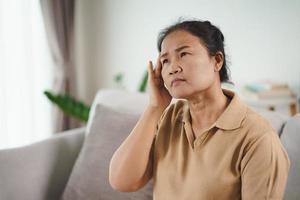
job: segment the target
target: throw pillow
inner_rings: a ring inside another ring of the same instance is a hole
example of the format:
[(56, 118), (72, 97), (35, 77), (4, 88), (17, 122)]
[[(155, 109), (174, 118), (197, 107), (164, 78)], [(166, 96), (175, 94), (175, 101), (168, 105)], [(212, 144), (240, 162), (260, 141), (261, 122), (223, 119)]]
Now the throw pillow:
[(111, 157), (115, 151), (125, 139), (134, 127), (139, 117), (137, 114), (132, 114), (114, 110), (111, 108), (98, 104), (95, 109), (95, 113), (93, 117), (89, 132), (87, 133), (86, 138), (81, 151), (75, 164), (64, 192), (62, 196), (63, 200), (129, 200), (152, 200), (152, 181), (151, 181), (141, 189), (136, 192), (125, 193), (116, 191), (109, 185), (109, 165)]

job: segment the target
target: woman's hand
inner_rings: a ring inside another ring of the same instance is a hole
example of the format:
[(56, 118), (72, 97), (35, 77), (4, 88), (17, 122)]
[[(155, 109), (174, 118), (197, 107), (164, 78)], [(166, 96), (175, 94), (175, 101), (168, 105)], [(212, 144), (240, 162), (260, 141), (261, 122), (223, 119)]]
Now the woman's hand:
[(153, 66), (152, 61), (149, 61), (148, 68), (148, 83), (150, 91), (150, 105), (152, 108), (156, 108), (162, 111), (169, 105), (172, 99), (172, 97), (167, 90), (164, 85), (164, 82), (161, 75), (162, 66), (160, 61), (161, 60), (157, 59), (157, 63), (155, 69)]

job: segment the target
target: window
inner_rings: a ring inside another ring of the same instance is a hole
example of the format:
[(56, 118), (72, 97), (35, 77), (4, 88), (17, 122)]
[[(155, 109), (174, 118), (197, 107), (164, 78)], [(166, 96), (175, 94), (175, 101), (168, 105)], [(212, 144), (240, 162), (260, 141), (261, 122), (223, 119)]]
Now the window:
[(48, 46), (40, 7), (39, 0), (29, 0), (25, 1), (21, 0), (0, 0), (0, 149), (7, 148), (28, 144), (47, 137), (51, 135), (51, 104), (43, 94), (43, 90), (51, 88), (53, 73), (53, 67)]

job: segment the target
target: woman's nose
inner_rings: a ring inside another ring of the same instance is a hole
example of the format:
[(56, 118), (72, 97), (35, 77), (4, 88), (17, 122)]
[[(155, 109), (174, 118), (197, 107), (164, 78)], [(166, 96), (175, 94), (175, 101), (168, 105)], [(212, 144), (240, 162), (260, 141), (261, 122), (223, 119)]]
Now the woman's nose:
[(171, 66), (170, 70), (169, 75), (175, 74), (182, 71), (182, 69), (180, 65), (176, 64), (175, 64)]

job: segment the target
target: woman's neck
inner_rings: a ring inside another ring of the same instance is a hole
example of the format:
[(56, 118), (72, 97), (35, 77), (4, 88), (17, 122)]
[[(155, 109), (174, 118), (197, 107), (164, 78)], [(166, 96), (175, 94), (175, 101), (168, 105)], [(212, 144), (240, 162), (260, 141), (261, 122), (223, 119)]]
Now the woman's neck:
[(220, 86), (216, 88), (210, 88), (196, 95), (191, 99), (188, 100), (193, 127), (197, 128), (198, 129), (206, 128), (212, 125), (224, 111), (228, 105), (230, 101), (223, 92)]

